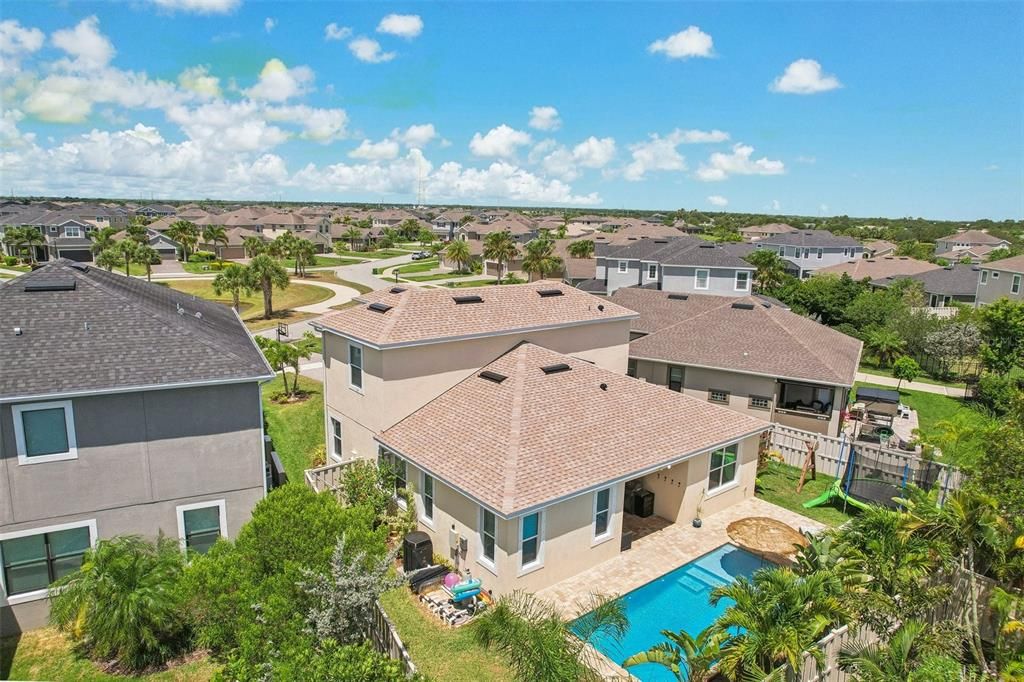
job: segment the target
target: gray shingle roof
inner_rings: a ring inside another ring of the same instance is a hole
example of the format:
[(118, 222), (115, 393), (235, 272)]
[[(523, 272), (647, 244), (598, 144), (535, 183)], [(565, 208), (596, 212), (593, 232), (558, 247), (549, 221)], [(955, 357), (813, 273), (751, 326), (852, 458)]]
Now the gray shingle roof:
[(770, 236), (759, 240), (758, 244), (809, 247), (838, 247), (861, 246), (860, 242), (854, 238), (838, 235), (834, 235), (830, 232), (825, 230), (802, 230), (797, 232)]
[(681, 265), (727, 267), (753, 269), (753, 266), (732, 253), (721, 245), (694, 237), (681, 236), (665, 239), (640, 239), (634, 242), (619, 246), (608, 244), (595, 244), (596, 255), (609, 259), (632, 260), (647, 260), (669, 265)]
[[(242, 323), (229, 307), (184, 294), (169, 288), (90, 267), (84, 270), (63, 259), (0, 284), (0, 318), (2, 322), (0, 350), (0, 399), (151, 386), (268, 378), (273, 374)], [(53, 280), (74, 284), (74, 290), (52, 291), (25, 291), (26, 285)], [(14, 333), (14, 327), (22, 328), (21, 336)]]
[[(976, 296), (980, 267), (975, 265), (963, 264), (958, 263), (944, 268), (939, 268), (909, 276), (908, 278), (922, 282), (925, 292), (955, 296)], [(894, 280), (902, 277), (897, 276), (878, 280), (872, 283), (878, 286), (886, 286)]]

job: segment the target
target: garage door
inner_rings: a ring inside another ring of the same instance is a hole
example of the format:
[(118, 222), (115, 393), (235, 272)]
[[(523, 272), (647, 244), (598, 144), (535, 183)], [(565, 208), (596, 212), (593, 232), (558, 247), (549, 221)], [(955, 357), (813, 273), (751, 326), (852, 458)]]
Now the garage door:
[(59, 257), (61, 257), (80, 262), (91, 262), (93, 258), (92, 254), (89, 250), (86, 249), (82, 250), (59, 250)]

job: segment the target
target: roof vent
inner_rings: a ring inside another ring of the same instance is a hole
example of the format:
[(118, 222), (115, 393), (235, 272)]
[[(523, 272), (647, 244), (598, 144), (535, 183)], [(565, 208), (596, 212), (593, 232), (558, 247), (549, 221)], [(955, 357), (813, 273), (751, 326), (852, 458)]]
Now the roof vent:
[(653, 240), (653, 243), (662, 244), (666, 244), (669, 242), (666, 240), (659, 240), (655, 239), (657, 240)]
[(753, 310), (754, 306), (752, 303), (736, 302), (730, 306), (734, 309)]
[(28, 292), (42, 292), (65, 291), (72, 291), (76, 289), (76, 281), (73, 279), (47, 279), (39, 278), (25, 283), (23, 291)]
[(89, 265), (79, 262), (73, 262), (68, 265), (72, 268), (78, 270), (82, 272), (88, 272), (89, 268)]
[(485, 379), (498, 384), (502, 383), (502, 382), (508, 378), (504, 375), (488, 370), (483, 370), (478, 376)]
[(377, 312), (381, 313), (385, 313), (390, 310), (393, 306), (378, 302), (368, 304), (368, 309)]
[(597, 310), (603, 312), (605, 308), (603, 304), (598, 304), (597, 306)]
[(715, 244), (707, 243), (705, 244), (701, 244), (700, 243), (699, 248), (708, 249), (713, 249), (715, 248)]
[(406, 291), (406, 289), (399, 287), (393, 287), (390, 289), (390, 293), (394, 294), (398, 294), (402, 293)]
[(568, 364), (564, 363), (555, 364), (541, 367), (542, 372), (547, 375), (568, 371), (572, 368)]
[(670, 294), (666, 297), (670, 300), (688, 300), (688, 295), (684, 294)]
[(464, 295), (462, 296), (456, 296), (452, 297), (454, 302), (458, 304), (478, 303), (483, 302), (483, 297), (476, 295)]
[(599, 386), (602, 391), (607, 391), (608, 387), (607, 383), (601, 383)]
[(564, 292), (559, 289), (543, 289), (538, 291), (539, 296), (543, 298), (548, 297), (562, 296)]

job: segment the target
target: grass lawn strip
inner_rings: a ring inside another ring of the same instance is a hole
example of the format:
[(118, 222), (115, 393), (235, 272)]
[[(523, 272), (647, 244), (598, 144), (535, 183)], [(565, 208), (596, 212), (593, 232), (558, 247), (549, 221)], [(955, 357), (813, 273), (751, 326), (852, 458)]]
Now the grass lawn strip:
[[(313, 451), (324, 443), (324, 422), (323, 387), (320, 382), (303, 376), (299, 376), (299, 389), (309, 394), (303, 401), (292, 403), (278, 403), (271, 400), (274, 395), (283, 392), (282, 380), (279, 373), (276, 378), (262, 386), (264, 414), (272, 441), (290, 481), (302, 483), (304, 470), (310, 467)], [(289, 374), (289, 384), (293, 377)]]
[(425, 610), (408, 589), (403, 587), (384, 594), (381, 599), (384, 609), (394, 624), (418, 669), (431, 680), (450, 682), (501, 682), (514, 680), (513, 674), (499, 655), (482, 647), (474, 640), (474, 623), (453, 629), (442, 624)]
[(137, 676), (114, 675), (104, 672), (94, 663), (75, 654), (68, 639), (53, 628), (43, 628), (25, 633), (19, 636), (0, 639), (0, 679), (25, 680), (74, 680), (78, 682), (125, 682), (133, 680), (149, 682), (204, 682), (212, 678), (219, 667), (203, 655), (193, 655), (161, 671)]
[(342, 257), (360, 259), (384, 259), (408, 255), (409, 252), (405, 250), (387, 249), (373, 251), (355, 251), (349, 250), (335, 251), (335, 253)]
[(834, 501), (830, 504), (808, 509), (803, 509), (802, 504), (820, 495), (835, 481), (834, 477), (819, 470), (816, 480), (812, 480), (808, 477), (801, 492), (795, 493), (801, 470), (775, 461), (758, 474), (756, 496), (768, 502), (831, 526), (838, 526), (848, 521), (857, 510), (847, 506), (847, 513), (843, 513), (841, 500)]
[(437, 273), (429, 275), (423, 275), (401, 276), (404, 280), (422, 282), (458, 278), (462, 278), (480, 276), (480, 273), (466, 273), (450, 272), (448, 273)]
[(318, 280), (351, 288), (362, 294), (364, 294), (374, 290), (372, 288), (363, 284), (338, 277), (336, 272), (327, 270), (329, 271), (314, 271), (307, 273), (307, 277), (301, 281), (314, 280)]
[[(297, 281), (294, 285), (282, 290), (274, 289), (273, 294), (273, 306), (276, 311), (284, 311), (330, 299), (334, 294), (332, 290), (310, 284), (304, 284)], [(213, 289), (212, 280), (172, 280), (164, 282), (169, 286), (181, 292), (230, 306), (232, 302), (230, 295), (218, 295)], [(256, 291), (250, 295), (240, 297), (241, 317), (245, 321), (263, 317), (263, 301), (262, 292)]]
[[(863, 373), (894, 378), (891, 369), (887, 368), (883, 368), (862, 362), (858, 371)], [(940, 386), (956, 388), (965, 388), (967, 384), (961, 383), (944, 381), (932, 378), (924, 374), (913, 380), (916, 382), (926, 383)]]

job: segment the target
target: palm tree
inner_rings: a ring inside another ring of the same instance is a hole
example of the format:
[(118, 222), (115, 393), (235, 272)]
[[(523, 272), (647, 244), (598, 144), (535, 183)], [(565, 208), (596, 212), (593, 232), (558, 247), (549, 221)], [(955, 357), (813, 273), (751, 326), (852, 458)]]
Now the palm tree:
[(976, 663), (984, 670), (992, 671), (986, 659), (981, 637), (978, 573), (987, 571), (1004, 549), (1004, 540), (1008, 525), (999, 513), (997, 501), (992, 496), (961, 489), (950, 494), (942, 505), (938, 504), (937, 492), (917, 495), (906, 501), (909, 518), (904, 526), (909, 534), (920, 534), (929, 540), (943, 544), (952, 550), (953, 556), (968, 579), (970, 607), (967, 612), (968, 644)]
[(290, 232), (284, 232), (274, 239), (270, 247), (270, 253), (278, 258), (291, 258), (294, 262), (294, 268), (293, 275), (298, 276), (299, 259), (295, 257), (299, 239)]
[(759, 293), (765, 293), (769, 294), (779, 289), (784, 282), (786, 274), (784, 261), (777, 253), (763, 249), (753, 251), (745, 259), (755, 266), (754, 281), (755, 290)]
[(306, 277), (306, 265), (316, 262), (316, 247), (311, 240), (301, 239), (297, 239), (293, 249), (293, 256), (295, 259), (296, 268), (299, 276)]
[(163, 662), (178, 652), (185, 639), (186, 626), (181, 609), (181, 591), (176, 587), (185, 565), (178, 541), (160, 535), (154, 544), (135, 536), (125, 536), (99, 541), (94, 548), (86, 551), (80, 568), (56, 581), (50, 588), (50, 620), (61, 630), (78, 640), (98, 660), (116, 659), (125, 666), (137, 670)]
[(168, 236), (182, 245), (183, 257), (184, 262), (188, 262), (189, 253), (195, 246), (198, 242), (199, 235), (197, 226), (189, 221), (185, 220), (180, 220), (173, 223), (166, 232)]
[(456, 240), (449, 243), (445, 249), (445, 258), (449, 261), (455, 263), (457, 271), (463, 271), (467, 270), (472, 260), (468, 242), (461, 240)]
[(125, 228), (126, 237), (138, 243), (144, 243), (148, 241), (148, 232), (145, 224), (143, 224), (133, 221)]
[(94, 262), (96, 266), (104, 269), (110, 272), (121, 263), (121, 256), (112, 248), (107, 248), (95, 256)]
[(504, 274), (505, 264), (514, 259), (518, 254), (518, 250), (510, 232), (507, 230), (499, 232), (495, 232), (488, 234), (485, 238), (484, 243), (483, 258), (497, 262), (498, 266), (497, 284), (500, 284)]
[(568, 252), (572, 258), (585, 259), (593, 257), (594, 251), (594, 241), (589, 239), (583, 239), (572, 242), (568, 246)]
[(865, 346), (876, 355), (880, 365), (885, 366), (891, 365), (896, 356), (904, 350), (906, 345), (901, 336), (893, 330), (885, 328), (875, 328), (868, 332), (865, 339)]
[(216, 294), (221, 295), (230, 292), (232, 295), (234, 311), (239, 312), (240, 304), (240, 296), (244, 295), (249, 296), (257, 286), (252, 280), (252, 273), (246, 268), (236, 263), (230, 263), (213, 280), (212, 285)]
[(130, 267), (131, 263), (137, 261), (137, 256), (139, 249), (139, 243), (130, 238), (126, 237), (115, 243), (112, 249), (116, 254), (120, 256), (124, 265), (126, 276), (130, 276)]
[(113, 237), (119, 231), (114, 228), (108, 226), (95, 231), (87, 232), (88, 236), (92, 242), (90, 246), (90, 250), (94, 257), (115, 244)]
[(602, 678), (588, 664), (587, 645), (596, 637), (620, 639), (629, 627), (621, 602), (594, 595), (578, 606), (578, 617), (574, 620), (564, 620), (559, 609), (554, 604), (538, 599), (533, 594), (517, 591), (500, 598), (494, 606), (478, 618), (474, 636), (484, 647), (493, 647), (504, 654), (517, 680), (525, 681), (576, 682), (582, 680), (598, 680)]
[(675, 632), (663, 629), (662, 634), (668, 641), (658, 643), (646, 651), (632, 655), (622, 663), (622, 667), (627, 668), (644, 664), (658, 664), (670, 670), (679, 682), (710, 682), (714, 677), (713, 667), (721, 655), (721, 646), (728, 638), (728, 633), (716, 630), (713, 626), (704, 629), (695, 638), (684, 631)]
[(33, 265), (37, 264), (36, 253), (36, 248), (45, 245), (46, 241), (41, 231), (31, 226), (23, 226), (20, 231), (15, 234), (17, 248), (19, 252), (23, 249), (27, 250), (29, 263)]
[(208, 244), (213, 244), (217, 252), (218, 261), (222, 261), (222, 247), (227, 245), (228, 239), (225, 227), (218, 225), (206, 225), (202, 231), (202, 238)]
[(151, 274), (154, 261), (159, 261), (159, 253), (147, 243), (137, 244), (134, 256), (134, 262), (145, 267), (148, 282), (151, 282)]
[(289, 278), (285, 269), (268, 254), (260, 254), (253, 258), (248, 265), (247, 269), (254, 284), (262, 290), (264, 302), (264, 319), (271, 319), (273, 314), (272, 299), (272, 292), (274, 287), (283, 290), (289, 285)]
[(356, 227), (351, 225), (342, 233), (342, 238), (348, 241), (351, 251), (355, 251), (355, 244), (356, 240), (360, 240), (362, 237), (362, 231)]
[(758, 570), (751, 579), (741, 577), (731, 584), (715, 588), (709, 600), (714, 607), (724, 598), (733, 601), (712, 626), (729, 636), (721, 646), (720, 668), (730, 679), (740, 679), (758, 670), (770, 671), (785, 665), (795, 672), (801, 669), (804, 651), (810, 652), (821, 664), (823, 654), (817, 642), (833, 626), (850, 621), (851, 615), (830, 587), (830, 576), (819, 574), (801, 576), (786, 567)]
[(901, 682), (912, 679), (914, 673), (929, 655), (938, 655), (942, 653), (928, 636), (928, 629), (922, 621), (910, 620), (901, 625), (893, 634), (887, 643), (847, 646), (839, 653), (839, 667), (844, 671), (852, 674), (855, 679), (862, 682)]
[(530, 241), (526, 244), (522, 267), (524, 272), (528, 274), (531, 280), (536, 276), (541, 279), (548, 275), (559, 272), (563, 266), (562, 259), (554, 254), (554, 242), (549, 239), (542, 239), (538, 238)]
[(249, 236), (244, 239), (242, 245), (244, 251), (249, 258), (254, 257), (265, 250), (266, 244), (262, 238), (257, 236)]

